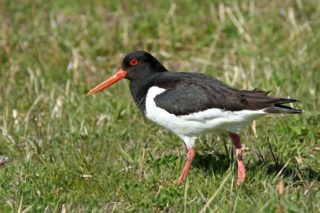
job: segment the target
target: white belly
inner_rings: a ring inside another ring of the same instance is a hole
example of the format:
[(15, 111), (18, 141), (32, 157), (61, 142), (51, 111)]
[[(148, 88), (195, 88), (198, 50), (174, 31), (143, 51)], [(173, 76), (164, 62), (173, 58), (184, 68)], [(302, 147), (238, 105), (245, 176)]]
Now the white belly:
[(256, 110), (228, 111), (223, 110), (215, 108), (210, 109), (187, 115), (178, 116), (174, 115), (159, 107), (157, 107), (154, 98), (165, 91), (165, 89), (153, 86), (149, 89), (146, 98), (146, 117), (164, 127), (172, 131), (180, 136), (197, 137), (204, 133), (213, 132), (223, 132), (227, 131), (232, 132), (239, 132), (244, 126), (262, 115), (267, 114), (262, 110)]

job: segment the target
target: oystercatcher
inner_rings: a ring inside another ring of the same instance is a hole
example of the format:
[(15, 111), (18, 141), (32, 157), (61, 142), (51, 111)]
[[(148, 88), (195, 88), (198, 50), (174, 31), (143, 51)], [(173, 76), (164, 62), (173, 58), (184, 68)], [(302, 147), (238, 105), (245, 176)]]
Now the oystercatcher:
[(197, 138), (202, 134), (211, 132), (224, 133), (228, 133), (235, 147), (238, 170), (237, 185), (240, 185), (245, 180), (246, 172), (241, 151), (241, 147), (240, 138), (238, 134), (240, 130), (252, 121), (266, 114), (297, 114), (302, 112), (302, 109), (297, 109), (284, 105), (288, 103), (297, 102), (297, 99), (281, 98), (268, 96), (268, 92), (256, 89), (252, 90), (240, 90), (228, 86), (214, 78), (198, 73), (176, 72), (170, 72), (154, 57), (150, 53), (143, 51), (136, 51), (126, 55), (122, 62), (122, 68), (106, 80), (88, 92), (88, 96), (94, 94), (110, 86), (120, 80), (126, 77), (130, 82), (130, 90), (134, 101), (138, 108), (144, 113), (147, 118), (164, 127), (170, 130), (181, 138), (184, 142), (187, 148), (187, 161), (178, 180), (178, 184), (184, 183), (195, 155), (194, 145)]

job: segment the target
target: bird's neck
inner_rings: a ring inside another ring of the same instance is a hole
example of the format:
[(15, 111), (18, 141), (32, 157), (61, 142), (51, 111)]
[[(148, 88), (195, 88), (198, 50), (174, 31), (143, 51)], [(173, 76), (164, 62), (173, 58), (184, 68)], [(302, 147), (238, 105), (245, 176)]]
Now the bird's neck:
[(145, 102), (147, 93), (149, 89), (154, 81), (154, 80), (160, 75), (156, 74), (144, 79), (134, 80), (130, 81), (130, 89), (132, 97), (135, 103), (139, 109), (143, 112), (145, 112)]

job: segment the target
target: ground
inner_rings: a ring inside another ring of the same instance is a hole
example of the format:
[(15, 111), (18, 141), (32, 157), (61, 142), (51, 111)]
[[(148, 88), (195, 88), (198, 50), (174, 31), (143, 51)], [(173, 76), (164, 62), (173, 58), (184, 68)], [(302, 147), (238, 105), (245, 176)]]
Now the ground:
[[(319, 116), (320, 66), (319, 52), (320, 46), (320, 1), (214, 1), (169, 0), (159, 1), (111, 1), (57, 0), (53, 1), (29, 0), (23, 1), (1, 0), (0, 6), (0, 212), (70, 212), (83, 212), (136, 211), (150, 210), (157, 212), (320, 212), (320, 143)], [(146, 120), (136, 107), (131, 99), (127, 81), (122, 81), (100, 94), (89, 97), (85, 95), (88, 90), (119, 69), (122, 56), (133, 50), (146, 50), (151, 52), (170, 70), (202, 72), (211, 75), (232, 86), (245, 89), (257, 88), (271, 91), (270, 95), (295, 98), (301, 100), (294, 106), (305, 109), (303, 115), (276, 116), (263, 118), (255, 122), (240, 134), (245, 147), (245, 162), (248, 174), (246, 182), (240, 187), (236, 187), (236, 162), (232, 145), (228, 137), (216, 135), (207, 135), (200, 138), (196, 145), (197, 154), (186, 184), (179, 187), (175, 183), (184, 165), (186, 151), (182, 141), (166, 130)]]

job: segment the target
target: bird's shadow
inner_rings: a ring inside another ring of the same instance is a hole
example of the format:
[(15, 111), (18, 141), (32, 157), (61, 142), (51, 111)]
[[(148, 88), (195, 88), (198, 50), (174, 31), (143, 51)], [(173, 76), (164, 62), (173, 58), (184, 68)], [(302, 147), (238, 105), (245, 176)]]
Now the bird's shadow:
[[(286, 165), (286, 163), (280, 161), (276, 163), (272, 162), (269, 163), (259, 160), (252, 162), (248, 162), (246, 166), (247, 171), (255, 174), (259, 172), (264, 171), (266, 175), (273, 176), (279, 176), (290, 179), (295, 182), (303, 180), (314, 181), (320, 181), (320, 173), (317, 171), (309, 167), (300, 169), (299, 167), (292, 165)], [(213, 173), (218, 174), (224, 174), (236, 160), (228, 156), (230, 155), (218, 153), (202, 154), (197, 153), (191, 167), (201, 170), (206, 173), (211, 174)], [(177, 160), (177, 155), (171, 155), (171, 154), (163, 157), (161, 161), (171, 161), (173, 158)]]
[[(276, 176), (278, 175), (283, 177), (292, 179), (294, 181), (308, 180), (309, 181), (320, 181), (320, 173), (317, 171), (309, 167), (301, 169), (297, 166), (291, 165), (287, 165), (283, 162), (272, 163), (266, 163), (260, 160), (254, 162), (250, 162), (246, 165), (247, 171), (250, 171), (252, 173), (256, 173), (262, 170), (264, 170), (267, 175), (272, 176)], [(193, 163), (193, 167), (201, 170), (207, 173), (224, 173), (230, 168), (231, 164), (235, 163), (235, 159), (231, 158), (225, 154), (213, 153), (211, 154), (197, 154)]]
[(196, 154), (195, 158), (192, 164), (192, 167), (199, 169), (207, 173), (213, 173), (211, 172), (218, 173), (225, 173), (233, 162), (233, 160), (229, 158), (230, 157), (225, 154), (214, 153), (212, 154)]

